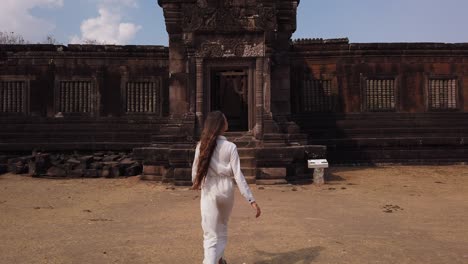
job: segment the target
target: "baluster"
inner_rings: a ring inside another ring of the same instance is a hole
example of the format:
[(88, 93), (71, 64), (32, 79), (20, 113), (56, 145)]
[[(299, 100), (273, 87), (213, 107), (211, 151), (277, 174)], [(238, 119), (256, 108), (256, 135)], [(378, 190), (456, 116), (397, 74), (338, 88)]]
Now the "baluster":
[(142, 108), (141, 110), (142, 98), (142, 83), (140, 82), (138, 83), (137, 96), (137, 112), (141, 112)]
[(134, 102), (134, 112), (139, 112), (139, 95), (140, 83), (136, 82), (138, 83), (134, 83), (135, 88), (134, 91), (135, 89)]
[(143, 93), (142, 108), (142, 112), (146, 112), (148, 111), (147, 108), (148, 104), (147, 101), (148, 97), (147, 96), (148, 84), (149, 83), (145, 82), (143, 84)]
[(130, 112), (134, 112), (134, 102), (135, 92), (135, 88), (134, 83), (129, 83), (130, 89), (129, 88), (130, 94)]
[(452, 93), (452, 108), (457, 108), (457, 81), (456, 79), (452, 79), (451, 81), (452, 83), (451, 87)]
[(131, 87), (130, 92), (132, 99), (130, 102), (130, 106), (131, 112), (135, 112), (135, 103), (136, 91), (136, 87), (135, 83), (131, 83), (130, 86)]
[(22, 96), (21, 90), (22, 86), (21, 88), (21, 82), (17, 82), (16, 85), (17, 86), (16, 89), (16, 94), (17, 100), (15, 112), (21, 113), (22, 112), (21, 109), (21, 96), (22, 98), (21, 94)]
[(72, 108), (74, 113), (78, 112), (78, 104), (79, 106), (78, 99), (78, 92), (79, 86), (81, 82), (79, 81), (75, 82), (73, 82), (72, 99)]
[(153, 98), (154, 106), (154, 111), (159, 114), (161, 114), (160, 111), (162, 102), (161, 97), (161, 85), (159, 81), (156, 81), (154, 84)]
[(69, 82), (69, 112), (74, 112), (74, 98), (75, 100), (74, 91), (74, 87), (76, 82), (72, 81), (74, 82)]
[(85, 83), (85, 84), (83, 88), (83, 111), (87, 113), (88, 111), (89, 113), (87, 103), (89, 99), (88, 98), (90, 97), (90, 93), (88, 93), (88, 88), (90, 84), (90, 82), (89, 82)]
[(150, 113), (154, 113), (155, 112), (154, 105), (154, 83), (152, 82), (150, 83), (149, 84), (149, 89), (148, 98), (149, 96), (148, 103), (148, 110)]
[(382, 99), (382, 95), (386, 84), (386, 80), (379, 80), (376, 82), (378, 82), (376, 94), (376, 108), (379, 110), (381, 110), (383, 105), (382, 104), (383, 100)]
[(385, 111), (388, 107), (387, 102), (387, 96), (386, 96), (389, 90), (390, 80), (383, 80), (383, 84), (381, 93), (380, 98), (381, 96), (380, 104), (379, 104), (381, 109), (385, 109)]
[(75, 90), (74, 107), (75, 111), (73, 112), (80, 112), (80, 108), (79, 110), (80, 104), (80, 88), (83, 82), (79, 81), (81, 82), (76, 82), (75, 86)]
[(15, 113), (16, 112), (17, 112), (18, 99), (17, 92), (17, 86), (18, 82), (16, 81), (14, 82), (12, 82), (12, 107), (11, 112)]
[(83, 88), (84, 88), (86, 83), (84, 82), (80, 82), (78, 88), (78, 112), (83, 113)]
[(385, 85), (384, 85), (382, 89), (381, 102), (381, 108), (386, 110), (389, 109), (389, 102), (388, 104), (389, 97), (388, 95), (390, 91), (390, 80), (384, 80)]
[(65, 98), (64, 102), (65, 102), (64, 108), (64, 112), (69, 112), (69, 84), (68, 82), (64, 82), (63, 84), (64, 86), (65, 94)]
[(76, 94), (76, 88), (77, 82), (73, 81), (74, 82), (70, 82), (70, 112), (75, 112), (76, 104), (75, 100), (76, 100), (75, 92)]
[(95, 88), (93, 83), (92, 82), (88, 82), (87, 85), (87, 92), (88, 96), (87, 101), (87, 111), (89, 112), (93, 112), (94, 110), (94, 103), (93, 103), (95, 100)]
[(367, 106), (368, 110), (372, 109), (372, 107), (371, 92), (373, 83), (372, 80), (367, 80), (366, 93)]
[(372, 91), (374, 83), (372, 80), (367, 81), (368, 84), (367, 89), (367, 96), (366, 96), (368, 101), (367, 102), (368, 105), (370, 110), (372, 110), (373, 106), (372, 97)]
[(436, 108), (436, 99), (437, 101), (436, 96), (437, 98), (436, 94), (437, 90), (436, 91), (437, 86), (436, 88), (437, 83), (436, 80), (431, 80), (431, 85), (432, 89), (431, 94), (432, 99), (432, 103), (431, 107), (434, 108)]
[(0, 112), (4, 112), (4, 97), (5, 97), (3, 93), (3, 88), (4, 82), (2, 81), (0, 81)]
[(139, 108), (139, 112), (144, 112), (144, 95), (145, 83), (143, 82), (141, 83), (140, 84), (140, 91)]
[(80, 87), (83, 82), (75, 82), (75, 84), (73, 88), (74, 92), (73, 99), (73, 109), (75, 113), (80, 111), (80, 99), (79, 101), (80, 96), (79, 91), (80, 93)]
[(72, 81), (68, 82), (67, 81), (68, 91), (68, 112), (73, 112), (73, 88), (74, 82), (70, 82)]
[(11, 82), (12, 96), (11, 95), (12, 100), (11, 105), (11, 110), (9, 110), (13, 113), (16, 112), (17, 101), (17, 97), (16, 93), (17, 89), (16, 88), (17, 82), (13, 81), (15, 82)]
[(67, 82), (63, 82), (64, 96), (64, 107), (63, 112), (68, 112), (68, 84)]
[(6, 94), (5, 92), (6, 96), (5, 96), (6, 98), (6, 107), (5, 112), (9, 112), (10, 102), (10, 82), (7, 82), (6, 85)]
[(126, 98), (125, 103), (125, 108), (127, 113), (131, 111), (128, 110), (130, 110), (130, 106), (129, 102), (130, 98), (130, 89), (128, 81), (125, 85), (125, 89), (126, 95), (125, 100)]
[(8, 112), (9, 106), (9, 82), (5, 82), (4, 94), (5, 96), (5, 111), (3, 112)]
[(62, 82), (59, 82), (58, 85), (58, 92), (59, 96), (58, 101), (58, 107), (57, 112), (63, 112), (64, 104), (64, 91)]
[(85, 84), (84, 91), (84, 112), (88, 113), (90, 112), (89, 101), (91, 96), (90, 89), (89, 90), (91, 83), (89, 82)]
[(131, 83), (130, 86), (131, 87), (130, 91), (131, 97), (130, 104), (130, 108), (131, 112), (135, 112), (135, 103), (136, 91), (136, 87), (135, 83)]
[(20, 82), (19, 85), (19, 92), (18, 90), (19, 97), (18, 95), (19, 99), (18, 112), (24, 112), (23, 109), (23, 103), (24, 99), (23, 101), (24, 87), (24, 82)]

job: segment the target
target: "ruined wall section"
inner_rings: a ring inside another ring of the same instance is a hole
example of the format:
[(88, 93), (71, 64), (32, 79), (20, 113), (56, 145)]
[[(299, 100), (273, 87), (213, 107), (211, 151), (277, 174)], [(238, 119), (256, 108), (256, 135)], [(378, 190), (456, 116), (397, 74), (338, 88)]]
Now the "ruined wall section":
[(162, 125), (167, 124), (168, 102), (167, 80), (168, 76), (168, 48), (159, 46), (70, 45), (66, 46), (42, 45), (0, 45), (0, 122), (3, 128), (0, 132), (0, 151), (21, 150), (29, 151), (35, 148), (50, 150), (105, 149), (131, 149), (136, 146), (148, 145), (151, 141), (151, 135), (157, 133)]
[(347, 39), (324, 40), (320, 39), (295, 41), (291, 49), (291, 71), (292, 101), (295, 119), (308, 134), (310, 144), (327, 144), (330, 159), (337, 162), (355, 163), (402, 162), (456, 162), (465, 161), (468, 157), (468, 147), (465, 142), (468, 136), (468, 44), (416, 43), (348, 43)]

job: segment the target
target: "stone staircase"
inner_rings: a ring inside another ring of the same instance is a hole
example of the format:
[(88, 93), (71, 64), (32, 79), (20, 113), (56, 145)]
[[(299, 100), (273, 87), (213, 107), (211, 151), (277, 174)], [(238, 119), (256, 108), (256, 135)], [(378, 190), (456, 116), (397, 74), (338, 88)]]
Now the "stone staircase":
[[(307, 170), (305, 161), (310, 158), (324, 157), (327, 149), (323, 146), (314, 146), (301, 144), (307, 137), (301, 134), (291, 134), (287, 135), (275, 134), (266, 134), (265, 136), (268, 140), (258, 140), (249, 132), (228, 132), (224, 134), (228, 140), (236, 144), (239, 153), (241, 169), (246, 179), (249, 184), (265, 185), (284, 184), (291, 182), (306, 183), (310, 182), (312, 173)], [(194, 151), (196, 142), (189, 142), (178, 137), (176, 133), (165, 135), (158, 135), (153, 137), (154, 141), (152, 146), (144, 148), (134, 148), (134, 156), (142, 160), (144, 166), (142, 179), (166, 182), (171, 182), (178, 186), (191, 186), (191, 165), (193, 161)]]

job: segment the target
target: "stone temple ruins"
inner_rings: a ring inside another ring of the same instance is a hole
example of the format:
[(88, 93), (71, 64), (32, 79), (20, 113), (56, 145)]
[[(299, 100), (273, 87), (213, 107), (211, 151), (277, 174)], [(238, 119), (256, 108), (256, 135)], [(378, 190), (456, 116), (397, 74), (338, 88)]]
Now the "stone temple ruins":
[(88, 153), (112, 151), (129, 153), (143, 164), (143, 178), (183, 185), (190, 184), (190, 172), (194, 151), (206, 114), (214, 110), (224, 111), (231, 126), (226, 136), (237, 144), (244, 173), (250, 183), (271, 184), (310, 181), (312, 174), (307, 168), (307, 159), (327, 158), (331, 164), (420, 163), (453, 163), (466, 162), (468, 158), (468, 101), (468, 44), (424, 43), (349, 43), (348, 39), (290, 39), (296, 28), (296, 15), (300, 0), (159, 0), (158, 4), (164, 10), (165, 24), (169, 37), (169, 46), (64, 45), (0, 45), (0, 155), (46, 152), (53, 153), (79, 152)]

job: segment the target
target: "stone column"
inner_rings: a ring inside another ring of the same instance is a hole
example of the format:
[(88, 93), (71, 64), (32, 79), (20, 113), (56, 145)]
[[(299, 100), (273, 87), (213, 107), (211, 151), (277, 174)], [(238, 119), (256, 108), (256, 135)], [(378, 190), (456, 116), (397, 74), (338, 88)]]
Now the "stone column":
[(195, 59), (196, 67), (196, 107), (197, 129), (200, 134), (204, 119), (204, 111), (205, 113), (204, 104), (204, 84), (203, 79), (204, 75), (203, 66), (203, 58), (197, 58)]
[(254, 136), (258, 139), (263, 139), (263, 124), (264, 102), (264, 91), (263, 93), (264, 85), (264, 80), (263, 76), (264, 70), (264, 57), (260, 57), (256, 59), (255, 78), (255, 121), (256, 123), (254, 129)]
[[(271, 55), (268, 55), (264, 60), (264, 78), (263, 82), (264, 86), (264, 92), (263, 96), (264, 100), (263, 128), (263, 133), (279, 133), (279, 127), (273, 119), (272, 108), (271, 106), (272, 102), (272, 96), (274, 87), (272, 77), (271, 59)], [(288, 96), (282, 100), (290, 100)]]
[(174, 117), (182, 117), (185, 113), (189, 112), (189, 98), (187, 88), (187, 84), (188, 78), (186, 70), (186, 61), (185, 50), (182, 41), (181, 35), (177, 34), (170, 35), (169, 61), (170, 59), (169, 70), (170, 75), (169, 96), (169, 103), (170, 115)]

